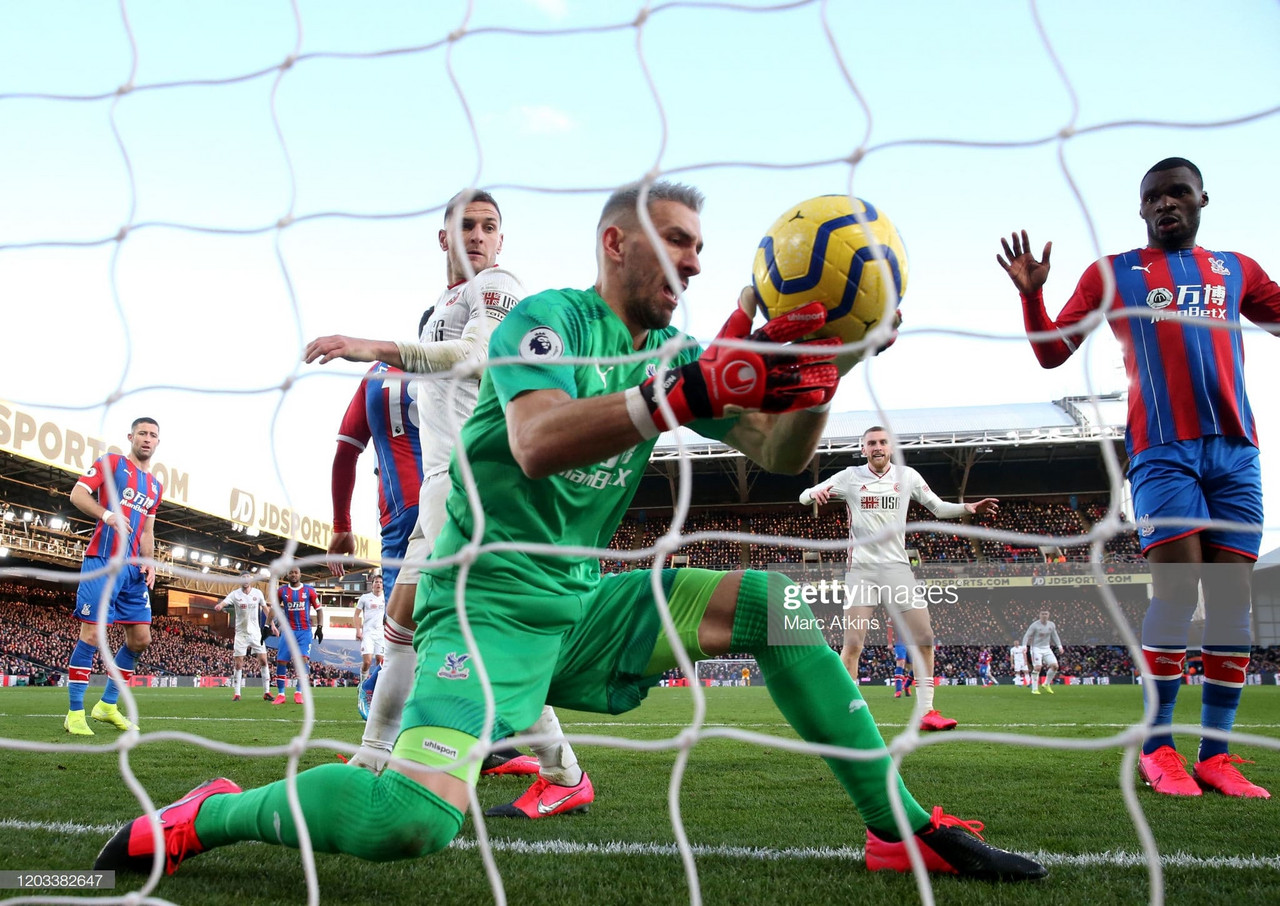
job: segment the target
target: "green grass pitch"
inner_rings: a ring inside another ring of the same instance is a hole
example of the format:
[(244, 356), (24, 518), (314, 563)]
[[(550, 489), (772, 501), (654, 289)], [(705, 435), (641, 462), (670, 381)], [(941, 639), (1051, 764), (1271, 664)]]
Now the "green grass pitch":
[[(1124, 810), (1118, 782), (1122, 751), (1115, 745), (1088, 752), (942, 740), (908, 755), (903, 773), (921, 803), (985, 822), (987, 840), (1048, 859), (1052, 875), (1036, 885), (1002, 886), (939, 877), (933, 885), (939, 905), (1145, 903), (1150, 890), (1136, 832)], [(704, 902), (742, 904), (917, 903), (912, 877), (868, 874), (859, 857), (865, 834), (857, 814), (820, 759), (731, 740), (706, 739), (695, 746), (681, 789), (684, 824), (695, 847)], [(581, 743), (576, 748), (597, 789), (597, 800), (589, 814), (529, 822), (493, 819), (488, 825), (510, 904), (687, 904), (688, 890), (665, 801), (675, 753), (631, 751)], [(66, 707), (65, 689), (0, 689), (0, 736), (6, 740), (4, 783), (0, 784), (0, 869), (88, 868), (111, 830), (139, 812), (121, 777), (116, 753), (31, 752), (12, 747), (16, 741), (69, 745), (60, 723)], [(1278, 793), (1271, 801), (1238, 801), (1212, 794), (1193, 800), (1158, 797), (1140, 785), (1137, 792), (1165, 860), (1168, 904), (1280, 902), (1280, 751), (1238, 745), (1251, 778)], [(1032, 697), (1024, 688), (939, 688), (936, 702), (964, 728), (1068, 739), (1100, 739), (1116, 733), (1139, 713), (1137, 687), (1057, 687), (1057, 695)], [(316, 857), (322, 903), (401, 903), (440, 898), (460, 904), (493, 902), (469, 819), (453, 848), (426, 859), (378, 866), (343, 856)], [(154, 894), (174, 903), (246, 906), (306, 902), (303, 870), (295, 850), (245, 843), (205, 853), (162, 880)], [(301, 706), (270, 707), (250, 685), (244, 700), (233, 704), (227, 690), (137, 690), (144, 732), (180, 731), (253, 748), (286, 743), (301, 728)], [(284, 757), (234, 757), (177, 741), (140, 744), (128, 758), (156, 804), (166, 804), (209, 777), (226, 775), (247, 788), (283, 777)], [(652, 740), (674, 737), (693, 715), (689, 689), (655, 689), (641, 709), (618, 717), (562, 712), (566, 732)], [(762, 688), (707, 689), (708, 725), (793, 737)], [(362, 729), (351, 688), (317, 690), (315, 737), (357, 743)], [(1280, 740), (1280, 687), (1249, 687), (1245, 692), (1237, 729)], [(898, 734), (910, 706), (880, 687), (864, 690), (887, 738)], [(524, 789), (523, 778), (483, 778), (478, 793), (483, 807), (512, 799)], [(1199, 689), (1185, 689), (1176, 716), (1178, 723), (1198, 723)], [(332, 748), (314, 748), (303, 756), (303, 767), (334, 761)], [(144, 878), (120, 875), (114, 895), (139, 888)], [(96, 744), (110, 745), (119, 734), (96, 723)], [(1179, 739), (1180, 750), (1193, 754), (1194, 739)]]

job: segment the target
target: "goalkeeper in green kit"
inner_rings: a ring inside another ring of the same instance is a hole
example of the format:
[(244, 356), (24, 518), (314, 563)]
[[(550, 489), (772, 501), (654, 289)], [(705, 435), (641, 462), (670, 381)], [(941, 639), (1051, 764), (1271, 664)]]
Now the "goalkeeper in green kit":
[[(489, 547), (468, 566), (433, 564), (421, 577), (415, 604), (417, 673), (391, 761), (380, 775), (329, 764), (300, 773), (296, 786), (313, 848), (381, 861), (416, 857), (443, 849), (458, 833), (481, 762), (471, 754), (485, 725), (485, 700), (476, 660), (481, 657), (496, 702), (490, 741), (507, 737), (534, 724), (544, 705), (615, 714), (635, 708), (676, 660), (659, 618), (650, 569), (600, 576), (597, 558), (562, 553), (548, 546), (606, 548), (633, 496), (659, 432), (681, 424), (723, 440), (771, 472), (798, 473), (813, 457), (839, 377), (828, 341), (799, 341), (826, 321), (821, 302), (781, 315), (752, 334), (752, 315), (738, 308), (717, 338), (790, 346), (794, 354), (751, 351), (714, 344), (707, 352), (688, 346), (663, 363), (660, 346), (682, 337), (670, 324), (678, 298), (661, 264), (664, 253), (683, 289), (699, 271), (701, 192), (681, 184), (651, 184), (645, 202), (662, 250), (655, 249), (640, 225), (640, 187), (620, 189), (606, 202), (597, 230), (598, 283), (590, 289), (546, 291), (524, 299), (493, 332), (489, 358), (518, 361), (489, 367), (451, 463), (447, 519), (433, 552), (441, 560), (463, 552), (473, 540)], [(827, 646), (819, 630), (782, 629), (783, 575), (668, 568), (659, 579), (681, 642), (695, 660), (737, 651), (754, 655), (774, 702), (805, 741), (875, 754), (868, 760), (826, 760), (866, 822), (868, 869), (908, 871), (911, 863), (891, 812), (889, 785), (893, 765), (871, 715), (836, 653)], [(209, 848), (247, 840), (299, 845), (284, 780), (249, 792), (218, 778), (159, 812), (166, 870)], [(930, 870), (988, 879), (1023, 880), (1048, 874), (1039, 863), (988, 845), (976, 834), (982, 824), (922, 808), (894, 777), (923, 860)], [(158, 840), (145, 816), (123, 827), (100, 852), (95, 868), (150, 871)], [(469, 502), (459, 457), (465, 450), (481, 507)], [(476, 647), (465, 642), (455, 607), (462, 598)], [(813, 625), (803, 604), (790, 625)], [(659, 406), (659, 379), (671, 412)]]

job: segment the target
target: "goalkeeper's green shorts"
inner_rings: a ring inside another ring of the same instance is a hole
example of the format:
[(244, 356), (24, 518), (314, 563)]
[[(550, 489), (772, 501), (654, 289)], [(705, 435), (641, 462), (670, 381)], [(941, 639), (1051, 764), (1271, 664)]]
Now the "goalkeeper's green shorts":
[[(491, 741), (526, 730), (537, 720), (544, 704), (584, 711), (618, 714), (636, 707), (667, 670), (676, 665), (672, 645), (664, 635), (654, 597), (651, 569), (603, 576), (595, 591), (585, 596), (536, 597), (519, 590), (500, 594), (471, 587), (466, 590), (466, 614), (477, 645), (472, 649), (464, 639), (455, 604), (456, 585), (425, 573), (421, 579), (415, 613), (418, 623), (414, 641), (418, 662), (415, 684), (402, 716), (401, 731), (421, 727), (444, 727), (478, 738), (484, 725), (485, 697), (476, 655), (480, 654), (496, 707)], [(694, 569), (665, 570), (658, 573), (679, 637), (693, 659), (701, 657), (696, 634), (709, 599), (725, 573)]]

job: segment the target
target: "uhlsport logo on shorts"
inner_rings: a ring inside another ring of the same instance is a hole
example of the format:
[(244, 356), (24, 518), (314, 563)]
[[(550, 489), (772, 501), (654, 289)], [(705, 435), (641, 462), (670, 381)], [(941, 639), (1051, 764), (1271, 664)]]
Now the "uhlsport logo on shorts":
[(454, 680), (466, 680), (469, 676), (469, 668), (464, 666), (470, 655), (466, 653), (460, 655), (455, 652), (450, 652), (445, 657), (445, 664), (436, 672), (439, 678)]

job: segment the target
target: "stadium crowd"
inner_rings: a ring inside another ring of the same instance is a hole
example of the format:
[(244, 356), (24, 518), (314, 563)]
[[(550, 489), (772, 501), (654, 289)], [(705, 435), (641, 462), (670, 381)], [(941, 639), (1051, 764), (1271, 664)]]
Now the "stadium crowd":
[[(1126, 675), (1133, 668), (1109, 616), (1096, 599), (1017, 595), (1015, 600), (970, 589), (959, 603), (935, 605), (931, 609), (938, 646), (938, 675), (960, 680), (976, 676), (978, 652), (985, 646), (993, 651), (998, 674), (1010, 647), (1044, 605), (1052, 611), (1068, 646), (1063, 668), (1082, 675)], [(705, 533), (735, 533), (798, 539), (795, 545), (753, 543), (717, 538), (693, 540), (679, 548), (673, 562), (703, 569), (781, 568), (797, 575), (841, 577), (846, 556), (847, 514), (842, 506), (827, 507), (818, 513), (800, 505), (749, 510), (709, 509), (692, 511), (681, 528), (682, 537)], [(955, 532), (915, 531), (907, 533), (907, 548), (920, 557), (919, 578), (996, 577), (1031, 574), (1033, 579), (1078, 572), (1089, 557), (1089, 544), (1043, 547), (968, 537)], [(75, 591), (0, 582), (0, 665), (8, 674), (40, 676), (65, 670), (66, 651), (74, 644), (77, 626), (70, 616)], [(148, 672), (179, 675), (224, 675), (230, 671), (230, 640), (210, 629), (175, 617), (158, 616), (153, 623), (153, 644), (143, 659)], [(1107, 513), (1106, 499), (1056, 500), (1013, 498), (1002, 500), (999, 516), (975, 518), (975, 526), (1028, 534), (1083, 535)], [(623, 520), (610, 546), (615, 552), (651, 549), (670, 528), (670, 513), (642, 511)], [(1130, 527), (1106, 541), (1103, 569), (1111, 573), (1127, 571), (1141, 559), (1136, 532)], [(879, 677), (891, 675), (894, 661), (882, 642), (872, 638), (862, 660), (865, 675)], [(1139, 626), (1146, 604), (1132, 587), (1120, 597), (1120, 606), (1131, 626)], [(601, 571), (616, 572), (653, 566), (653, 555), (638, 558), (602, 557)], [(1268, 672), (1280, 669), (1280, 655), (1271, 649), (1259, 649), (1250, 669)], [(316, 662), (312, 672), (321, 680), (350, 680), (349, 671)], [(913, 501), (907, 518), (913, 523), (934, 521), (933, 515)], [(9, 530), (34, 538), (48, 528), (33, 522)], [(832, 629), (828, 642), (838, 650), (840, 630)], [(168, 559), (168, 547), (158, 544), (157, 556)], [(112, 646), (120, 644), (119, 632), (111, 631)], [(815, 550), (814, 542), (830, 549)]]
[[(748, 544), (722, 539), (702, 539), (685, 544), (677, 553), (690, 566), (724, 569), (747, 566), (758, 570), (788, 565), (841, 565), (846, 557), (844, 544), (848, 536), (847, 513), (842, 507), (830, 507), (815, 515), (811, 508), (797, 506), (737, 512), (723, 509), (691, 512), (681, 528), (681, 536), (710, 532), (730, 532), (797, 539), (801, 544), (757, 543)], [(972, 564), (980, 567), (1007, 568), (1007, 564), (1035, 565), (1089, 561), (1089, 544), (1042, 546), (969, 537), (953, 531), (909, 531), (906, 537), (906, 549), (914, 551), (922, 563), (936, 565)], [(973, 525), (986, 529), (1061, 536), (1083, 535), (1107, 512), (1105, 501), (1067, 502), (1014, 498), (1002, 501), (998, 517), (978, 517)], [(670, 529), (670, 514), (647, 511), (625, 518), (610, 546), (615, 551), (631, 551), (650, 548)], [(1107, 540), (1103, 562), (1123, 563), (1141, 560), (1136, 533), (1131, 526)], [(605, 557), (601, 561), (601, 571), (612, 572), (651, 566), (651, 558), (632, 560)], [(927, 510), (912, 501), (908, 516), (909, 524), (937, 521)], [(824, 550), (805, 542), (822, 542)]]
[[(75, 591), (22, 586), (14, 582), (3, 582), (0, 586), (0, 651), (7, 675), (36, 677), (65, 672), (67, 654), (79, 637), (79, 624), (71, 615)], [(214, 630), (171, 616), (155, 616), (152, 623), (152, 643), (140, 661), (140, 674), (195, 676), (228, 676), (232, 669), (232, 640), (218, 635)], [(312, 674), (319, 681), (353, 681), (355, 674), (327, 664), (312, 662)], [(123, 644), (123, 630), (112, 626), (107, 633), (113, 649)], [(250, 658), (248, 671), (256, 674), (256, 660)]]

